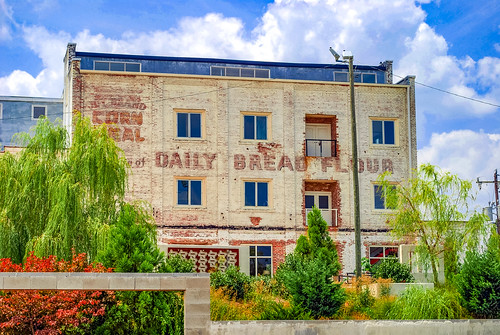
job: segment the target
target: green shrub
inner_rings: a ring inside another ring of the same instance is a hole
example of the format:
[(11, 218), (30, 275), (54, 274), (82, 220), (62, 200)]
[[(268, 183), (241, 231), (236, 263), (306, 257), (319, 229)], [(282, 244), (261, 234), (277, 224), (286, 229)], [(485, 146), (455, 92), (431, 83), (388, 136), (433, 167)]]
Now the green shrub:
[(251, 287), (252, 277), (249, 276), (239, 271), (237, 267), (231, 265), (224, 271), (218, 271), (210, 273), (210, 285), (215, 289), (223, 288), (224, 293), (233, 299), (240, 300), (244, 299), (250, 291)]
[(316, 207), (307, 216), (308, 226), (307, 235), (299, 237), (294, 253), (286, 256), (284, 263), (279, 265), (275, 277), (278, 285), (283, 285), (292, 298), (293, 305), (301, 308), (308, 312), (313, 318), (330, 317), (336, 313), (345, 300), (345, 293), (339, 284), (333, 283), (332, 278), (337, 275), (340, 268), (336, 248), (327, 230), (327, 224)]
[(470, 313), (479, 318), (500, 318), (500, 262), (498, 254), (491, 250), (481, 255), (474, 252), (467, 253), (466, 257), (459, 273), (455, 278), (455, 282), (457, 289), (461, 296), (461, 301), (463, 305)]
[(427, 290), (417, 286), (412, 286), (407, 288), (399, 298), (393, 304), (388, 313), (390, 319), (412, 320), (419, 319), (459, 319), (465, 317), (465, 312), (460, 303), (460, 297), (458, 292), (444, 289), (437, 289)]
[(292, 297), (293, 304), (304, 309), (314, 318), (327, 317), (333, 316), (338, 310), (345, 300), (345, 294), (340, 285), (332, 282), (332, 276), (337, 273), (332, 271), (332, 267), (319, 258), (308, 260), (304, 260), (294, 254), (291, 254), (286, 257), (286, 261), (278, 268), (276, 276), (283, 282)]
[(398, 259), (394, 257), (389, 257), (384, 259), (376, 265), (372, 267), (372, 273), (373, 277), (377, 278), (381, 278), (390, 279), (394, 282), (401, 283), (405, 283), (414, 282), (414, 278), (411, 272), (409, 265), (400, 263)]

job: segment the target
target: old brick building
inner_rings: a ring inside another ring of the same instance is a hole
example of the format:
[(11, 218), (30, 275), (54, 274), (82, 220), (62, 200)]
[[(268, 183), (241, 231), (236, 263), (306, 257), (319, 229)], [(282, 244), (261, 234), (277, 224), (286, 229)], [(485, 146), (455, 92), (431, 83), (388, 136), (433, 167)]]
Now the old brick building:
[[(331, 237), (337, 242), (344, 273), (354, 270), (354, 241), (351, 160), (351, 144), (348, 72), (346, 64), (306, 64), (88, 53), (76, 51), (76, 44), (69, 44), (65, 60), (64, 122), (70, 128), (72, 111), (78, 111), (92, 119), (95, 124), (110, 123), (110, 132), (123, 149), (132, 168), (129, 197), (145, 199), (152, 204), (158, 228), (159, 242), (170, 246), (170, 251), (182, 251), (198, 258), (201, 271), (215, 265), (222, 254), (252, 274), (273, 271), (286, 254), (292, 251), (298, 237), (305, 232), (307, 210), (316, 204), (330, 226)], [(392, 84), (392, 63), (388, 61), (376, 66), (355, 66), (355, 89), (358, 135), (360, 196), (363, 255), (375, 261), (397, 251), (397, 243), (392, 242), (385, 225), (387, 209), (376, 185), (376, 177), (384, 171), (393, 171), (394, 182), (408, 177), (411, 169), (416, 167), (416, 146), (414, 84), (413, 77), (408, 77), (396, 84)]]

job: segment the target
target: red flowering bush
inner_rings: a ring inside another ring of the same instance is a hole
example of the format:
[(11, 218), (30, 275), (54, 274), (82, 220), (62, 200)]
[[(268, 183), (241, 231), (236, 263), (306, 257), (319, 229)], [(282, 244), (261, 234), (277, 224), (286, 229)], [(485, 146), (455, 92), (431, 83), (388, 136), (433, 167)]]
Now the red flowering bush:
[[(91, 333), (97, 323), (102, 322), (106, 307), (111, 303), (116, 302), (113, 292), (91, 291), (51, 291), (20, 290), (0, 292), (0, 334), (51, 334), (74, 333), (80, 334)], [(0, 259), (0, 272), (112, 272), (112, 270), (96, 263), (88, 264), (86, 254), (73, 255), (72, 261), (57, 260), (55, 256), (39, 258), (31, 253), (24, 265), (15, 264), (9, 259)]]

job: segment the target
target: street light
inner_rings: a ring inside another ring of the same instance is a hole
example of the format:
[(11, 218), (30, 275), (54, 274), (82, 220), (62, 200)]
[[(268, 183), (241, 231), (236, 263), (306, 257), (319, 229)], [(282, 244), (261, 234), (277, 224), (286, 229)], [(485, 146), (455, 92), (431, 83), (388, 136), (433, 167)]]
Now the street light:
[(349, 63), (350, 100), (351, 118), (352, 162), (353, 186), (354, 206), (355, 245), (355, 256), (356, 268), (355, 270), (357, 278), (361, 276), (361, 234), (360, 215), (359, 194), (358, 161), (357, 138), (357, 132), (355, 110), (354, 82), (353, 63), (353, 56), (351, 52), (344, 50), (342, 58), (344, 59), (339, 61), (340, 56), (331, 46), (329, 49), (337, 62)]

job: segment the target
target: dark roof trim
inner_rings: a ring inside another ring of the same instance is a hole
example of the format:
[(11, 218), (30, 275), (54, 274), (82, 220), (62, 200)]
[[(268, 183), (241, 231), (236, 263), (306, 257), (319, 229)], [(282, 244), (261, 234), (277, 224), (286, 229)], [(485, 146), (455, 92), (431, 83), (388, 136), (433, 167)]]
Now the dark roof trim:
[[(134, 60), (164, 61), (179, 62), (187, 62), (210, 63), (223, 64), (246, 65), (262, 66), (285, 67), (317, 68), (346, 68), (348, 64), (336, 63), (328, 64), (308, 63), (269, 62), (261, 61), (236, 60), (228, 59), (204, 58), (180, 57), (155, 56), (141, 55), (117, 54), (82, 52), (76, 52), (76, 57), (108, 58)], [(356, 69), (378, 70), (382, 71), (386, 70), (385, 66), (381, 65), (376, 66), (362, 65), (355, 65)]]

